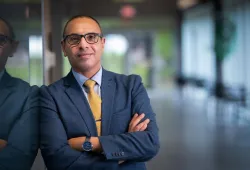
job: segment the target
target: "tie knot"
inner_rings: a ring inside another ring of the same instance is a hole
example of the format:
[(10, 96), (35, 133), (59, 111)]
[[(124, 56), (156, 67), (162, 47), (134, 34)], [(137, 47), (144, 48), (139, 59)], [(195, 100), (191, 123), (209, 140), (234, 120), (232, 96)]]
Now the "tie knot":
[(94, 80), (88, 79), (90, 80), (87, 80), (84, 84), (85, 86), (91, 89), (93, 89), (96, 83)]

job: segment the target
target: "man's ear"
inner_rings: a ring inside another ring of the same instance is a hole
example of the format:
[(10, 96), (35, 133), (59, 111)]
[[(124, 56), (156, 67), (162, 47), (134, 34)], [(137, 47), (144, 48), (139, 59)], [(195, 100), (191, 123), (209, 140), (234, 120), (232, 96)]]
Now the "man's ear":
[(14, 40), (11, 45), (11, 52), (9, 57), (13, 57), (14, 54), (17, 50), (19, 43), (19, 41)]
[(104, 36), (101, 40), (102, 44), (102, 48), (104, 48), (106, 40)]
[(65, 58), (66, 56), (67, 58), (65, 47), (65, 43), (62, 39), (61, 43), (61, 47)]

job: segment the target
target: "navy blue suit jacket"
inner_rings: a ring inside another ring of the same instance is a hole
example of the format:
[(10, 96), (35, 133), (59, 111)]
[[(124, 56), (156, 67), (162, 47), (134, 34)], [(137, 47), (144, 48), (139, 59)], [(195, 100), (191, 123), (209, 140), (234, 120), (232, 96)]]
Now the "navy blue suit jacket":
[[(67, 76), (47, 87), (42, 85), (41, 89), (41, 151), (46, 165), (49, 170), (76, 170), (105, 169), (110, 170), (114, 169), (129, 170), (142, 170), (146, 169), (144, 162), (149, 160), (156, 155), (159, 149), (158, 127), (157, 126), (154, 113), (151, 107), (149, 98), (139, 76), (135, 75), (126, 76), (103, 70), (101, 90), (102, 102), (102, 129), (101, 136), (99, 137), (104, 153), (100, 154), (82, 152), (74, 150), (69, 146), (67, 140), (71, 138), (83, 136), (97, 136), (97, 131), (94, 119), (87, 100), (71, 71)], [(146, 113), (145, 119), (148, 118), (151, 120), (146, 130), (140, 132), (128, 133), (128, 127), (134, 113)], [(122, 164), (118, 166), (118, 160), (127, 160)]]
[(12, 77), (7, 73), (5, 72), (0, 83), (0, 139), (6, 140), (8, 142), (6, 147), (0, 150), (0, 169), (17, 170), (26, 170), (30, 169), (32, 165), (37, 154), (38, 149), (39, 145), (38, 122), (38, 100), (39, 88), (36, 86), (30, 87), (30, 85), (22, 80), (17, 78)]

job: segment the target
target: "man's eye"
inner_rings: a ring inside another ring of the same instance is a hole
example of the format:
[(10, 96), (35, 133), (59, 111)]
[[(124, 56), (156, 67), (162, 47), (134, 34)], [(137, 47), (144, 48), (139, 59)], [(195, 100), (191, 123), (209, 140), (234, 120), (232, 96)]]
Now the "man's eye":
[(94, 40), (96, 36), (94, 35), (88, 35), (87, 38), (89, 40)]
[(79, 37), (70, 37), (70, 41), (78, 41), (79, 39)]

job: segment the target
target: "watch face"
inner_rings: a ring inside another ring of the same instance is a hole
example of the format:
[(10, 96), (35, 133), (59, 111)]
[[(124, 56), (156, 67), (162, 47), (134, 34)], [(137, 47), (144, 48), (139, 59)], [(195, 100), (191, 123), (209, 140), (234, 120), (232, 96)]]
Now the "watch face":
[(92, 150), (92, 146), (91, 142), (87, 141), (85, 141), (83, 145), (83, 150), (86, 151), (91, 151)]

